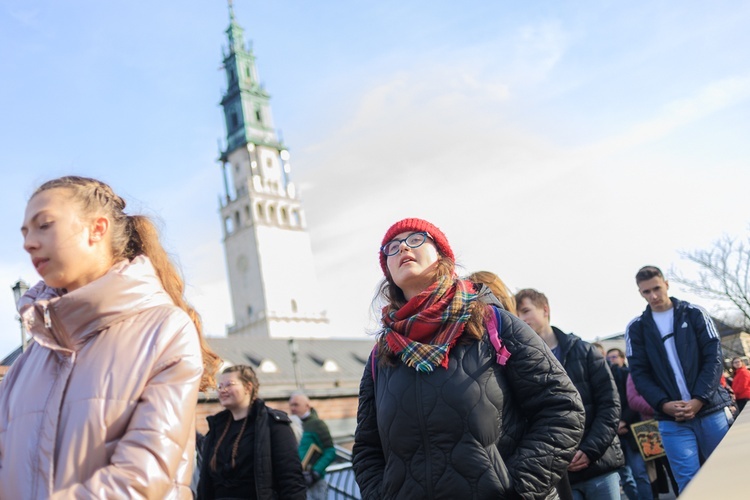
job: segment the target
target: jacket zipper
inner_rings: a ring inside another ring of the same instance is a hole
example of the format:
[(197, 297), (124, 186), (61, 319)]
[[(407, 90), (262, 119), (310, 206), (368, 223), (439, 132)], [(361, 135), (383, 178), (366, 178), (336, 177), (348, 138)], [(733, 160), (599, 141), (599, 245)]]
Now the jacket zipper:
[(430, 450), (430, 445), (425, 423), (425, 418), (423, 412), (424, 408), (421, 403), (422, 401), (422, 393), (421, 389), (422, 381), (422, 374), (418, 372), (416, 374), (416, 393), (417, 411), (423, 442), (425, 456), (426, 478), (427, 498), (433, 498)]
[[(64, 347), (60, 341), (63, 338), (67, 338), (64, 334), (64, 330), (60, 324), (55, 320), (47, 303), (42, 305), (42, 313), (44, 320), (44, 325), (49, 331), (52, 336), (56, 340), (57, 344)], [(62, 409), (70, 381), (70, 376), (72, 369), (72, 365), (75, 363), (76, 353), (72, 352), (67, 358), (67, 363), (71, 366), (68, 371), (67, 377), (61, 390), (60, 402), (60, 406), (57, 410), (58, 417), (57, 422), (58, 427), (55, 433), (57, 435), (59, 431), (60, 420), (58, 416), (62, 414)], [(56, 475), (56, 468), (53, 460), (50, 466), (50, 477), (53, 483)], [(53, 445), (53, 453), (56, 453), (56, 445)]]

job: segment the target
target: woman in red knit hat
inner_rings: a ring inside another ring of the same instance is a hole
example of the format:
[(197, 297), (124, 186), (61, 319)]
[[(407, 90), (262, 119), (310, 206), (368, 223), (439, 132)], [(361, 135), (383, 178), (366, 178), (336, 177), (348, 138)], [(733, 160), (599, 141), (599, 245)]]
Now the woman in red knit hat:
[(584, 414), (580, 397), (556, 359), (527, 325), (503, 309), (491, 294), (483, 293), (472, 282), (456, 277), (454, 253), (444, 233), (428, 221), (412, 218), (399, 221), (388, 229), (381, 243), (379, 259), (385, 277), (378, 292), (384, 303), (381, 330), (361, 382), (353, 467), (363, 498), (546, 498), (555, 494), (553, 490), (574, 454), (583, 431)]

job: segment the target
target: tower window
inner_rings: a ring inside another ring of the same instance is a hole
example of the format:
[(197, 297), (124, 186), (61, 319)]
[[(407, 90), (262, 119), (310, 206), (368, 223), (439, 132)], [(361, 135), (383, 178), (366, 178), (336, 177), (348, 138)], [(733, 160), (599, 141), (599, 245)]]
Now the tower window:
[(252, 317), (253, 311), (253, 309), (251, 305), (248, 305), (247, 308), (247, 313), (248, 317)]
[(237, 115), (235, 112), (231, 112), (230, 117), (232, 128), (236, 128), (238, 125), (238, 120)]
[(280, 210), (281, 221), (283, 225), (288, 223), (288, 218), (286, 209), (282, 207)]
[(273, 164), (271, 158), (266, 158), (266, 166), (269, 168), (271, 168)]
[(233, 233), (234, 231), (234, 226), (233, 221), (231, 217), (226, 217), (224, 223), (225, 221), (225, 230), (228, 235)]
[(265, 219), (265, 213), (263, 205), (259, 202), (256, 206), (256, 210), (258, 219), (261, 220)]
[(258, 109), (256, 109), (255, 112), (256, 119), (258, 123), (260, 123), (262, 122), (261, 115), (261, 111)]
[(274, 206), (269, 206), (268, 210), (269, 218), (271, 222), (276, 222), (275, 219), (275, 211)]
[(235, 225), (238, 229), (240, 225), (240, 215), (239, 211), (235, 211), (234, 215), (235, 219)]
[(251, 214), (249, 205), (245, 205), (244, 210), (245, 208), (245, 218), (248, 220), (252, 219), (251, 218)]
[(298, 310), (297, 302), (293, 299), (291, 301), (291, 309), (293, 313), (296, 313)]

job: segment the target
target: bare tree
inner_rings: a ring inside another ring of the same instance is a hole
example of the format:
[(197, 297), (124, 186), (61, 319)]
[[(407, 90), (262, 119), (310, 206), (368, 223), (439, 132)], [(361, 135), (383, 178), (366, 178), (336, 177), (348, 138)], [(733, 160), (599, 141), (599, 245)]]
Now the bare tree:
[(673, 270), (670, 274), (673, 281), (681, 284), (697, 295), (718, 301), (728, 306), (726, 310), (729, 317), (740, 318), (737, 325), (746, 328), (750, 328), (750, 235), (744, 240), (726, 235), (714, 242), (710, 249), (679, 252), (680, 256), (696, 264), (699, 268), (698, 279), (691, 279)]

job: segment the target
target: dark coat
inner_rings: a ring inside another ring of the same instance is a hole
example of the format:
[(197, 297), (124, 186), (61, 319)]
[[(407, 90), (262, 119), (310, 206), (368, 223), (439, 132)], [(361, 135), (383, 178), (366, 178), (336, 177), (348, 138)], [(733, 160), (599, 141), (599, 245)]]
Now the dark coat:
[(630, 425), (642, 420), (640, 414), (635, 410), (630, 407), (627, 396), (627, 382), (630, 372), (629, 368), (625, 366), (620, 367), (616, 365), (609, 365), (617, 388), (621, 406), (620, 420), (626, 423), (628, 432), (619, 436), (620, 440), (622, 446), (629, 446), (632, 450), (637, 451), (638, 449), (634, 436), (630, 429)]
[[(687, 302), (671, 298), (674, 309), (674, 336), (677, 352), (688, 389), (692, 397), (701, 400), (704, 405), (696, 417), (700, 417), (718, 411), (731, 404), (731, 398), (719, 384), (723, 369), (723, 360), (720, 339), (712, 320), (704, 310)], [(653, 318), (651, 309), (648, 305), (644, 312), (630, 323), (626, 330), (627, 355), (632, 377), (638, 391), (656, 411), (655, 416), (656, 420), (674, 420), (660, 410), (665, 402), (683, 400), (680, 392), (659, 331)]]
[[(256, 491), (254, 496), (260, 500), (273, 499), (292, 499), (305, 500), (307, 491), (298, 454), (296, 438), (290, 426), (291, 421), (286, 413), (267, 407), (262, 399), (256, 399), (250, 411), (256, 413), (254, 425), (253, 466)], [(218, 439), (232, 415), (228, 409), (207, 418), (209, 429), (203, 447), (203, 464), (197, 498), (208, 500), (214, 498), (212, 479), (209, 473), (210, 462)]]
[(556, 484), (572, 458), (582, 434), (584, 417), (580, 397), (551, 351), (528, 326), (510, 313), (498, 310), (501, 320), (501, 339), (511, 355), (505, 366), (497, 364), (494, 350), (486, 334), (482, 340), (459, 341), (450, 352), (448, 367), (422, 374), (398, 361), (395, 366), (378, 365), (373, 376), (371, 361), (367, 364), (361, 382), (353, 458), (353, 468), (364, 499), (415, 498), (444, 498), (468, 500), (474, 498), (545, 498)]
[(620, 418), (620, 403), (617, 388), (607, 363), (601, 353), (590, 344), (571, 334), (566, 334), (557, 328), (553, 327), (560, 349), (562, 363), (568, 375), (581, 396), (586, 414), (584, 435), (579, 447), (587, 456), (591, 463), (586, 469), (568, 474), (570, 483), (574, 484), (615, 470), (624, 464), (624, 458), (618, 439), (615, 438)]

